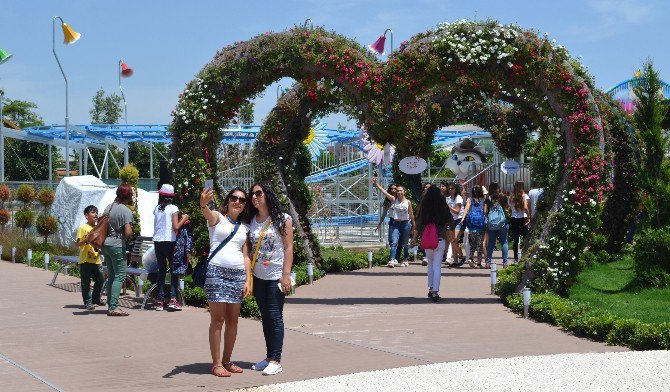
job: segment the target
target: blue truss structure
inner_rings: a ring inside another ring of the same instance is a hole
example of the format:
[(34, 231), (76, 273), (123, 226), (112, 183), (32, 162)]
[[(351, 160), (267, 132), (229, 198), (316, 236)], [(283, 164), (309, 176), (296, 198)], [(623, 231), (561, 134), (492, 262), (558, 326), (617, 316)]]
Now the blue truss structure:
[[(139, 142), (150, 143), (171, 143), (172, 141), (168, 125), (160, 124), (83, 124), (79, 125), (70, 125), (69, 143), (77, 144), (100, 145), (109, 144), (124, 148), (129, 143)], [(228, 144), (250, 145), (255, 142), (262, 126), (251, 124), (244, 124), (237, 127), (224, 129), (221, 143)], [(32, 141), (40, 141), (47, 144), (51, 141), (60, 141), (56, 145), (61, 145), (65, 138), (65, 125), (60, 125), (28, 127), (23, 130)], [(466, 137), (475, 138), (490, 137), (490, 133), (483, 131), (446, 130), (436, 130), (433, 145), (453, 144)], [(355, 144), (360, 141), (363, 133), (361, 130), (351, 130), (331, 129), (323, 127), (323, 131), (327, 131), (327, 144), (340, 143), (350, 143)]]
[[(605, 92), (612, 96), (614, 96), (619, 93), (624, 92), (632, 91), (635, 86), (640, 82), (641, 78), (636, 77), (624, 81), (612, 87)], [(670, 98), (670, 84), (667, 83), (661, 80), (661, 88), (663, 93), (666, 98)]]

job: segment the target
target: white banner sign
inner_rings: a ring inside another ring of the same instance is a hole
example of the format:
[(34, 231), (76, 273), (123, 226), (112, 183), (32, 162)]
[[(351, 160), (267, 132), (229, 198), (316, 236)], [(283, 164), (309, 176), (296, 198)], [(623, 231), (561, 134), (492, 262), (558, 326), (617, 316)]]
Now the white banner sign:
[(414, 156), (410, 156), (402, 159), (399, 163), (399, 169), (403, 172), (407, 174), (418, 174), (422, 172), (426, 169), (427, 165), (426, 161), (422, 158)]
[(517, 162), (513, 160), (506, 160), (508, 161), (504, 161), (501, 165), (501, 172), (507, 175), (513, 175), (517, 173), (520, 169), (520, 164)]

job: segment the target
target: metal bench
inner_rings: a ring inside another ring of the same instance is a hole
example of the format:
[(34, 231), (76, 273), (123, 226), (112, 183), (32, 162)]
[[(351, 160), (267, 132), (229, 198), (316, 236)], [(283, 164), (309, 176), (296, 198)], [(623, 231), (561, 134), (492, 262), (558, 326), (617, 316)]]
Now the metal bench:
[[(55, 272), (50, 285), (55, 287), (56, 280), (61, 271), (65, 270), (65, 275), (67, 275), (68, 268), (72, 265), (77, 265), (79, 261), (77, 256), (53, 256), (53, 261), (60, 263), (59, 267)], [(136, 297), (142, 297), (142, 291), (141, 278), (140, 282), (136, 282), (134, 278), (147, 273), (146, 269), (127, 267), (126, 270), (126, 281), (131, 282), (135, 290)], [(101, 266), (102, 271), (107, 271), (107, 266)], [(107, 280), (105, 280), (102, 292), (104, 293)]]

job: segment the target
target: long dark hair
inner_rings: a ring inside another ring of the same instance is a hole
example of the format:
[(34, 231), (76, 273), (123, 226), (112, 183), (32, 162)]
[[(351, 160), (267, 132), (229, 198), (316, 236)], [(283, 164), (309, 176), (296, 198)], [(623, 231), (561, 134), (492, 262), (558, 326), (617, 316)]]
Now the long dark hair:
[(513, 193), (511, 197), (512, 203), (514, 204), (515, 210), (519, 211), (523, 211), (524, 205), (524, 197), (525, 192), (524, 185), (525, 185), (523, 181), (515, 181), (513, 189)]
[[(282, 236), (285, 235), (285, 219), (284, 212), (271, 184), (266, 180), (262, 180), (250, 186), (249, 195), (253, 195), (253, 191), (254, 187), (259, 186), (262, 190), (265, 196), (266, 203), (268, 207), (269, 215), (272, 220), (272, 223), (276, 231), (280, 233)], [(259, 211), (250, 200), (249, 205), (249, 216), (254, 217)]]
[(173, 197), (161, 195), (159, 195), (158, 202), (158, 210), (160, 211), (164, 211), (166, 206), (172, 204), (173, 200)]
[(426, 225), (432, 223), (438, 226), (453, 222), (453, 218), (449, 211), (445, 198), (442, 196), (439, 188), (433, 185), (431, 185), (422, 198), (419, 207), (419, 221), (422, 225)]
[[(390, 208), (392, 203), (388, 198), (384, 197), (383, 207), (387, 209)], [(397, 190), (397, 184), (391, 182), (387, 188), (387, 193), (392, 194), (391, 192), (391, 188), (395, 186)]]
[(228, 193), (224, 198), (223, 203), (219, 209), (219, 211), (222, 215), (226, 215), (228, 210), (228, 206), (229, 200), (233, 193), (237, 191), (241, 192), (247, 200), (242, 211), (240, 213), (237, 219), (238, 222), (249, 223), (251, 217), (249, 213), (250, 209), (251, 201), (249, 197), (248, 198), (248, 193), (239, 187), (236, 187), (231, 190)]

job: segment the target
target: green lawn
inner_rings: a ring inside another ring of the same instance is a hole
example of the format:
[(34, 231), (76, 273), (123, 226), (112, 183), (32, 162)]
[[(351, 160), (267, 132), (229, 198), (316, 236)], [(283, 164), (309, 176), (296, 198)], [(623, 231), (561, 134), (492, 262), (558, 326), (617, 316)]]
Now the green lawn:
[(635, 276), (632, 258), (623, 258), (622, 260), (606, 264), (594, 263), (579, 275), (577, 284), (570, 289), (570, 299), (588, 304), (595, 308), (606, 310), (617, 316), (638, 319), (644, 322), (653, 323), (670, 322), (670, 288), (660, 289), (652, 288), (640, 290), (633, 290), (628, 287)]

